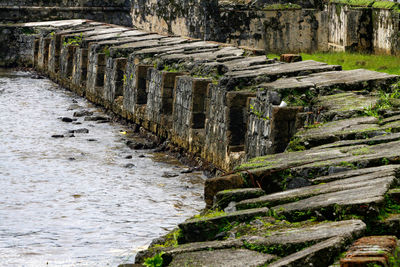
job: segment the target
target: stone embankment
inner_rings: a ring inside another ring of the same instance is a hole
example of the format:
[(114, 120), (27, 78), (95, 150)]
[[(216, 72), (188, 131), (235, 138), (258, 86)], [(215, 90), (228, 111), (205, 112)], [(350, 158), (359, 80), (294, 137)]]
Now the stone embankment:
[[(34, 67), (62, 85), (126, 118), (162, 139), (170, 142), (231, 173), (207, 180), (205, 190), (205, 200), (209, 211), (184, 222), (174, 231), (153, 243), (149, 249), (137, 255), (138, 264), (157, 254), (163, 258), (164, 265), (177, 266), (197, 265), (206, 266), (326, 266), (332, 265), (355, 266), (360, 262), (390, 264), (398, 258), (396, 245), (400, 219), (399, 213), (398, 164), (400, 157), (399, 88), (391, 85), (398, 81), (398, 76), (364, 70), (341, 71), (341, 67), (312, 61), (284, 63), (259, 55), (257, 50), (243, 49), (225, 44), (151, 33), (113, 25), (83, 20), (65, 21), (1, 26), (4, 49), (0, 61), (9, 65), (16, 63), (31, 63)], [(345, 256), (341, 255), (358, 237), (380, 235), (358, 240)]]

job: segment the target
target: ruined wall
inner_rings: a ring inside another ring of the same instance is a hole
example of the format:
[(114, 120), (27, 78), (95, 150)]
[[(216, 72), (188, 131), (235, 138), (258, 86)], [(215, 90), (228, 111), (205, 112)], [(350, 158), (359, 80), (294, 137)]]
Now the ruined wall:
[(378, 53), (393, 54), (398, 54), (400, 49), (399, 46), (399, 30), (400, 14), (392, 10), (380, 9), (372, 9), (372, 20), (373, 33), (372, 40), (374, 52)]
[(0, 22), (4, 23), (8, 23), (36, 21), (44, 21), (64, 19), (88, 19), (121, 25), (132, 26), (132, 20), (129, 13), (130, 11), (130, 0), (105, 0), (101, 1), (85, 0), (65, 0), (61, 1), (55, 0), (6, 0), (0, 2)]
[(212, 30), (212, 22), (217, 14), (218, 0), (132, 0), (132, 9), (131, 14), (134, 25), (141, 29), (166, 34), (171, 34), (171, 33), (182, 36), (188, 36), (203, 39), (210, 40), (209, 34)]
[(340, 4), (334, 4), (334, 3), (327, 6), (329, 17), (328, 21), (329, 23), (329, 37), (328, 41), (330, 50), (347, 51), (372, 52), (372, 10), (369, 8), (356, 8)]

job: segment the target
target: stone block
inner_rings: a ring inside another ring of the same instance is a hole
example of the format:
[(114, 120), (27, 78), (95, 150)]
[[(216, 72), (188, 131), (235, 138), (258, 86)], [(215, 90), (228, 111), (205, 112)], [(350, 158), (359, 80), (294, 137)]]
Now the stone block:
[(302, 61), (302, 59), (301, 55), (297, 54), (281, 54), (280, 57), (280, 61), (283, 62), (289, 63)]

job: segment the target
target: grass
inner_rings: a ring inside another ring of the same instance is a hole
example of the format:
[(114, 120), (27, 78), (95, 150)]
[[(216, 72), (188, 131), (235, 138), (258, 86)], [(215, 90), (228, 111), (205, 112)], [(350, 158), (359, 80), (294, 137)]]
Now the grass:
[[(362, 54), (358, 53), (338, 52), (333, 52), (325, 53), (319, 52), (314, 54), (301, 53), (303, 60), (313, 60), (330, 64), (335, 65), (341, 65), (344, 71), (345, 70), (357, 69), (361, 68), (381, 72), (400, 75), (400, 56), (382, 55)], [(273, 54), (268, 54), (268, 58), (279, 58), (279, 55)]]

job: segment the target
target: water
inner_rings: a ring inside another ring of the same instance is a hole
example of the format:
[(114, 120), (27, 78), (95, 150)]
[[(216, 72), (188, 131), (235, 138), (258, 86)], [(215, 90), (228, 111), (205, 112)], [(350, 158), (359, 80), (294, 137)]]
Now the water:
[[(80, 117), (76, 123), (61, 122), (60, 117), (72, 117), (74, 111), (89, 110), (101, 115), (90, 103), (60, 88), (47, 79), (32, 79), (30, 73), (0, 70), (0, 266), (116, 266), (122, 263), (132, 263), (136, 252), (146, 247), (149, 243), (204, 207), (204, 202), (202, 198), (204, 178), (200, 173), (180, 174), (184, 166), (165, 155), (130, 149), (125, 144), (129, 130), (125, 126), (115, 123), (97, 123)], [(55, 134), (65, 134), (69, 130), (87, 128), (89, 133), (75, 133), (75, 137), (51, 138)], [(166, 172), (180, 175), (170, 178), (161, 177)]]

